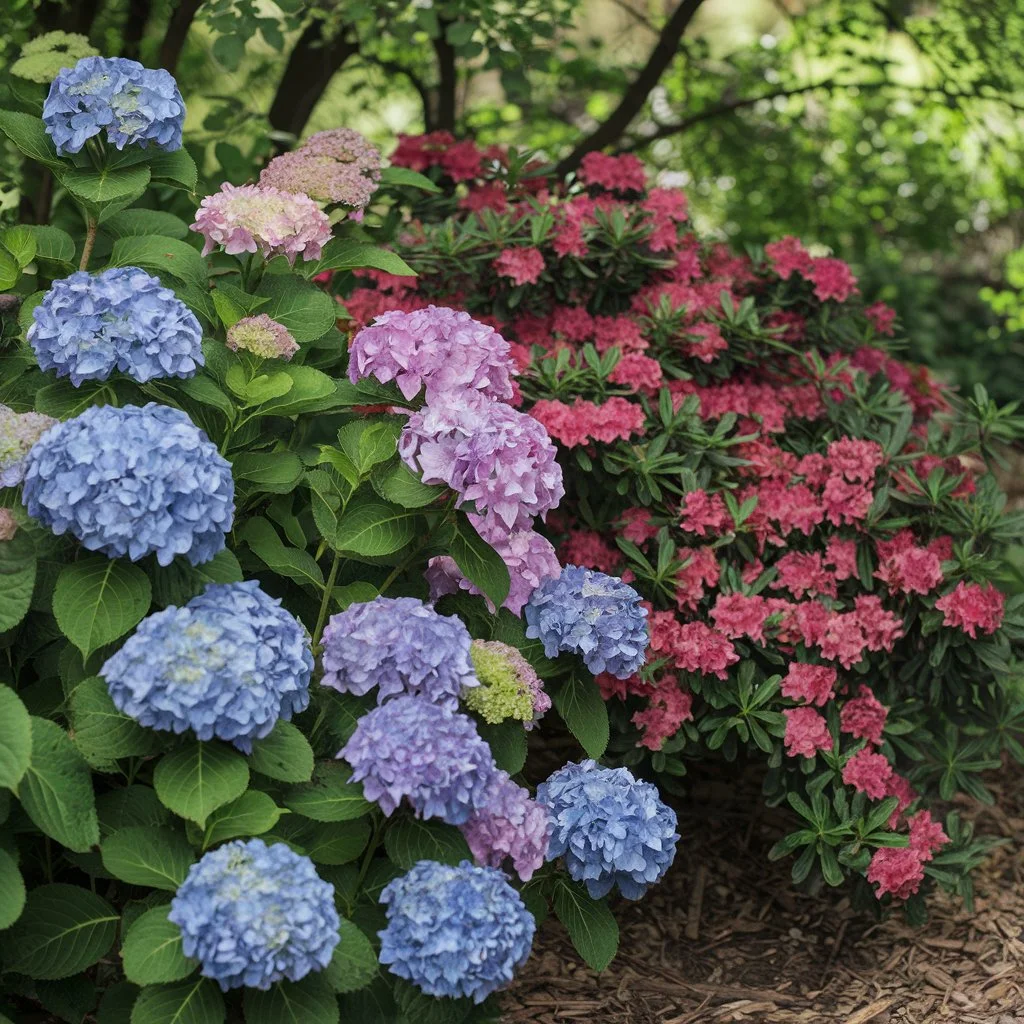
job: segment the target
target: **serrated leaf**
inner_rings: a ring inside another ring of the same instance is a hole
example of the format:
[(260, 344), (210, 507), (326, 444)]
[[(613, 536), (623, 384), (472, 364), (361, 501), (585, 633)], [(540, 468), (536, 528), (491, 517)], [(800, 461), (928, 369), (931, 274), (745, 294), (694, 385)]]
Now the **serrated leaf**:
[(490, 747), (498, 767), (514, 776), (523, 769), (527, 755), (527, 735), (522, 722), (512, 719), (494, 725), (480, 724), (478, 730)]
[(283, 811), (276, 806), (273, 799), (265, 793), (255, 790), (247, 790), (236, 800), (212, 812), (207, 821), (203, 848), (237, 837), (249, 837), (264, 834), (276, 825)]
[(143, 165), (123, 168), (81, 169), (61, 169), (56, 176), (73, 196), (94, 212), (100, 211), (117, 203), (120, 208), (142, 195), (150, 182), (150, 169)]
[(199, 252), (186, 242), (175, 238), (146, 235), (120, 238), (114, 243), (109, 261), (110, 267), (140, 267), (153, 272), (157, 275), (171, 275), (198, 288), (205, 288), (207, 284), (207, 267)]
[(284, 545), (273, 526), (263, 517), (253, 516), (247, 520), (238, 535), (260, 559), (274, 572), (300, 583), (310, 584), (323, 589), (324, 581), (322, 571), (312, 556), (304, 550)]
[(18, 787), (18, 795), (23, 808), (35, 825), (52, 838), (72, 850), (83, 853), (99, 843), (99, 829), (90, 769), (64, 730), (53, 722), (33, 716), (31, 720), (32, 738), (32, 755), (30, 763)]
[(121, 951), (122, 962), (126, 979), (140, 985), (147, 985), (174, 982), (186, 978), (196, 970), (197, 962), (183, 954), (181, 932), (178, 926), (168, 920), (169, 906), (160, 906), (147, 911), (133, 923), (127, 932)]
[(609, 724), (607, 707), (594, 680), (575, 675), (568, 679), (556, 693), (554, 697), (555, 706), (566, 725), (590, 757), (596, 759), (604, 755), (609, 739)]
[(303, 465), (297, 454), (289, 451), (277, 452), (244, 452), (234, 457), (232, 465), (233, 476), (236, 481), (244, 481), (253, 485), (252, 490), (265, 493), (288, 493), (294, 489), (302, 478), (303, 472)]
[(356, 991), (370, 984), (378, 973), (378, 961), (372, 945), (364, 933), (350, 921), (342, 919), (340, 923), (340, 941), (322, 975), (333, 991), (340, 994)]
[(19, 272), (29, 265), (35, 257), (36, 251), (36, 241), (35, 236), (26, 226), (16, 226), (3, 231), (0, 235), (0, 242), (16, 261)]
[(333, 298), (315, 286), (292, 274), (266, 275), (258, 290), (258, 294), (270, 300), (261, 311), (286, 327), (298, 343), (314, 341), (326, 334), (336, 323), (339, 307)]
[(0, 633), (16, 627), (29, 611), (36, 581), (37, 565), (35, 548), (30, 535), (25, 531), (19, 530), (12, 539), (0, 542)]
[(279, 982), (266, 991), (247, 989), (244, 998), (244, 1008), (246, 1024), (338, 1024), (340, 1018), (337, 1000), (329, 985), (320, 976), (310, 975), (298, 982)]
[(290, 787), (283, 795), (283, 803), (293, 812), (316, 821), (327, 822), (341, 822), (361, 817), (369, 811), (371, 806), (364, 796), (361, 784), (350, 782), (351, 770), (335, 760), (317, 765), (311, 782)]
[(5, 969), (36, 979), (56, 979), (69, 977), (91, 966), (109, 951), (115, 940), (119, 916), (107, 902), (88, 890), (77, 886), (58, 883), (40, 886), (28, 894), (23, 914), (19, 920), (3, 937)]
[(62, 632), (87, 657), (94, 651), (124, 635), (144, 617), (151, 603), (151, 585), (144, 571), (135, 565), (101, 556), (90, 556), (65, 567), (58, 577), (53, 596), (53, 611)]
[(40, 118), (29, 114), (14, 111), (2, 110), (0, 114), (0, 131), (7, 136), (22, 153), (39, 163), (52, 169), (63, 169), (67, 166), (60, 158)]
[(26, 893), (24, 882), (17, 864), (12, 856), (4, 850), (0, 848), (0, 931), (10, 927), (20, 916), (25, 905)]
[(577, 952), (592, 969), (599, 972), (606, 968), (617, 952), (619, 939), (619, 929), (614, 917), (605, 902), (591, 898), (582, 886), (559, 877), (554, 894), (554, 907), (556, 915), (566, 928)]
[(153, 179), (174, 186), (180, 186), (190, 192), (195, 192), (198, 176), (198, 171), (194, 160), (184, 147), (172, 152), (159, 152), (149, 158), (149, 167)]
[(157, 827), (167, 824), (172, 820), (170, 812), (162, 805), (152, 788), (139, 784), (133, 784), (120, 789), (114, 789), (97, 797), (97, 812), (102, 836), (108, 836), (123, 829), (138, 826)]
[(337, 549), (365, 556), (381, 556), (396, 553), (416, 537), (418, 516), (416, 512), (403, 509), (377, 500), (360, 498), (352, 501), (339, 521), (335, 542)]
[(96, 1024), (130, 1024), (132, 1008), (139, 993), (138, 987), (130, 982), (122, 981), (114, 984), (105, 990), (100, 1002), (96, 1018)]
[(102, 842), (101, 853), (104, 868), (117, 879), (136, 885), (175, 892), (183, 881), (195, 859), (192, 849), (184, 837), (168, 828), (130, 827), (114, 833)]
[(424, 821), (410, 817), (401, 817), (390, 824), (385, 835), (385, 848), (391, 861), (406, 870), (411, 869), (419, 860), (432, 860), (447, 864), (457, 864), (465, 859), (472, 859), (469, 848), (462, 834), (456, 827), (430, 820)]
[(204, 978), (195, 978), (171, 984), (147, 986), (141, 992), (132, 1010), (131, 1024), (223, 1024), (226, 1012), (224, 1002), (218, 987), (214, 982)]
[(12, 689), (0, 683), (0, 786), (15, 790), (30, 765), (32, 748), (32, 729), (30, 716), (22, 701)]
[(130, 209), (116, 214), (105, 221), (103, 227), (104, 232), (116, 239), (137, 236), (160, 236), (180, 240), (186, 240), (190, 232), (187, 223), (179, 217), (162, 210)]
[(473, 583), (490, 601), (494, 608), (500, 607), (508, 596), (510, 588), (510, 573), (502, 557), (479, 535), (465, 515), (457, 518), (455, 530), (449, 543), (449, 552), (465, 577)]
[(373, 474), (371, 481), (376, 492), (387, 501), (406, 509), (419, 509), (434, 503), (447, 489), (442, 485), (426, 485), (402, 462), (380, 466)]
[(369, 243), (338, 238), (334, 238), (324, 246), (320, 260), (303, 268), (303, 272), (310, 277), (327, 271), (369, 268), (400, 276), (416, 276), (414, 270), (397, 254)]
[(296, 835), (296, 840), (314, 863), (335, 866), (348, 863), (360, 856), (365, 849), (371, 833), (371, 829), (368, 818), (363, 817), (341, 823), (327, 823), (311, 822)]
[(275, 780), (294, 783), (307, 782), (311, 779), (314, 765), (314, 756), (312, 748), (300, 730), (290, 722), (279, 720), (268, 737), (254, 741), (252, 752), (249, 756), (249, 765), (252, 770)]
[(210, 814), (218, 808), (238, 798), (248, 785), (249, 775), (245, 757), (223, 744), (194, 741), (166, 755), (157, 763), (153, 777), (154, 788), (161, 802), (175, 814), (204, 826)]
[(31, 233), (34, 239), (36, 248), (35, 259), (70, 265), (74, 262), (76, 250), (75, 242), (68, 233), (58, 228), (47, 225), (25, 225), (22, 229)]
[(153, 732), (145, 729), (134, 720), (118, 710), (111, 699), (105, 681), (98, 677), (89, 677), (76, 685), (69, 698), (69, 703), (73, 742), (90, 764), (99, 765), (123, 757), (148, 755), (159, 749), (160, 737)]

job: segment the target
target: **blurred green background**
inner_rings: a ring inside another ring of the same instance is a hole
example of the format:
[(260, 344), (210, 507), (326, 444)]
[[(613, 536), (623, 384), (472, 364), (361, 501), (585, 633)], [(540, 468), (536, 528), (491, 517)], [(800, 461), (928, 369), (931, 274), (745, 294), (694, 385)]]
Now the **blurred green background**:
[[(963, 387), (982, 380), (999, 400), (1016, 399), (1024, 385), (1024, 225), (1021, 184), (1024, 149), (1024, 7), (1019, 0), (528, 0), (356, 0), (311, 4), (296, 0), (0, 0), (4, 29), (0, 52), (2, 103), (27, 109), (38, 102), (55, 70), (91, 48), (173, 70), (189, 105), (186, 136), (212, 182), (247, 180), (270, 153), (313, 131), (344, 124), (359, 129), (389, 152), (398, 133), (434, 130), (532, 148), (568, 173), (587, 146), (637, 153), (666, 184), (685, 186), (699, 229), (741, 246), (792, 233), (853, 263), (864, 292), (898, 308), (913, 358), (931, 363)], [(33, 219), (46, 211), (10, 152), (0, 167), (0, 217)]]

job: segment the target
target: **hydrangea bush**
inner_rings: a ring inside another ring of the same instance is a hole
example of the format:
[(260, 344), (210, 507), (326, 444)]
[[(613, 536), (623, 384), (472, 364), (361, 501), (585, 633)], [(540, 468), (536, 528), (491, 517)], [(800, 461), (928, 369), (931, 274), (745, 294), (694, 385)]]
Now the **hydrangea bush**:
[[(390, 242), (419, 273), (417, 279), (366, 271), (329, 285), (364, 334), (444, 305), (464, 308), (507, 340), (520, 371), (515, 401), (555, 439), (566, 495), (542, 532), (568, 569), (539, 583), (525, 605), (529, 636), (541, 638), (546, 654), (575, 649), (598, 678), (580, 682), (579, 703), (595, 709), (581, 731), (591, 753), (685, 791), (687, 772), (760, 763), (767, 802), (789, 806), (796, 826), (773, 850), (772, 857), (794, 856), (794, 882), (851, 884), (862, 907), (900, 906), (920, 920), (925, 893), (936, 884), (971, 897), (970, 872), (987, 848), (948, 806), (955, 794), (990, 800), (979, 773), (999, 767), (1004, 752), (1024, 761), (1024, 708), (1018, 682), (1024, 599), (1001, 590), (1001, 551), (1022, 532), (1022, 515), (1009, 513), (990, 469), (1024, 424), (1011, 408), (999, 410), (981, 390), (963, 397), (897, 355), (904, 331), (891, 309), (862, 295), (849, 265), (790, 236), (739, 252), (694, 231), (681, 189), (650, 186), (637, 158), (590, 153), (573, 180), (552, 180), (535, 159), (434, 134), (401, 139), (392, 160), (433, 179), (441, 191), (422, 196)], [(635, 588), (642, 598), (651, 644), (635, 642), (629, 601), (616, 605), (616, 588)], [(432, 581), (436, 593), (470, 590), (447, 565)], [(576, 615), (576, 594), (594, 594), (601, 618)]]
[(634, 899), (663, 874), (676, 849), (675, 816), (651, 787), (623, 770), (573, 764), (538, 791), (526, 744), (562, 718), (593, 748), (608, 738), (593, 671), (629, 676), (643, 663), (649, 629), (639, 593), (621, 579), (561, 564), (542, 524), (564, 498), (563, 469), (546, 426), (521, 410), (511, 345), (458, 306), (390, 316), (352, 338), (340, 306), (313, 279), (348, 280), (355, 269), (411, 279), (410, 267), (372, 237), (436, 184), (406, 167), (383, 167), (377, 150), (348, 128), (319, 134), (243, 186), (201, 181), (192, 153), (182, 146), (183, 103), (172, 78), (129, 61), (88, 55), (58, 75), (41, 106), (0, 112), (0, 133), (58, 182), (55, 223), (0, 230), (0, 274), (19, 319), (0, 352), (0, 1023), (43, 1015), (108, 1024), (339, 1022), (495, 1022), (501, 993), (528, 957), (536, 929), (552, 907), (591, 966), (603, 969), (616, 950), (617, 925), (602, 896), (613, 888)]

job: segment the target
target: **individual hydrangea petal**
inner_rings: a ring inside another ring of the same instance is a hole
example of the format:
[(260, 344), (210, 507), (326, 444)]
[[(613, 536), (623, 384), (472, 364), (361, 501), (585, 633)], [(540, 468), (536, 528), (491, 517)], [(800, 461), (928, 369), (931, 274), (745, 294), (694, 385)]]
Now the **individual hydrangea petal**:
[(387, 906), (387, 927), (379, 933), (381, 942), (380, 962), (389, 966), (391, 973), (410, 981), (428, 995), (439, 997), (468, 997), (479, 1003), (496, 990), (511, 982), (515, 971), (528, 959), (535, 929), (534, 919), (503, 873), (493, 868), (472, 866), (467, 860), (455, 867), (431, 861), (420, 861), (408, 872), (390, 882), (381, 892), (380, 901)]
[(352, 340), (349, 351), (349, 376), (352, 382), (371, 376), (382, 382), (395, 381), (405, 398), (411, 399), (424, 390), (428, 402), (441, 393), (472, 389), (494, 399), (505, 400), (513, 397), (512, 376), (514, 372), (508, 342), (492, 328), (473, 319), (465, 312), (431, 305), (412, 312), (393, 310), (376, 317), (372, 324), (359, 331)]
[(343, 692), (363, 695), (376, 685), (379, 703), (401, 694), (417, 695), (452, 710), (456, 710), (462, 691), (478, 685), (470, 659), (470, 634), (459, 618), (440, 614), (417, 599), (378, 597), (370, 602), (354, 604), (342, 612), (331, 617), (323, 634), (323, 684)]
[(171, 289), (162, 287), (159, 280), (137, 267), (117, 267), (92, 275), (82, 270), (54, 283), (33, 311), (33, 323), (26, 334), (42, 370), (56, 370), (58, 376), (68, 376), (76, 387), (86, 380), (106, 380), (115, 369), (142, 383), (155, 379), (171, 377), (189, 378), (204, 364), (201, 327), (195, 316)]
[(575, 566), (566, 566), (557, 579), (544, 581), (532, 594), (526, 606), (527, 637), (541, 640), (547, 657), (555, 657), (560, 652), (578, 653), (592, 674), (607, 672), (620, 678), (627, 678), (643, 666), (648, 642), (647, 613), (637, 592), (619, 579), (597, 571)]
[(506, 772), (500, 771), (494, 777), (483, 808), (477, 811), (461, 828), (476, 862), (500, 868), (506, 859), (510, 859), (516, 872), (523, 882), (528, 881), (546, 860), (551, 832), (551, 823), (547, 808), (530, 798), (529, 792), (512, 781)]
[(313, 666), (310, 638), (301, 623), (281, 607), (281, 602), (263, 592), (256, 581), (212, 585), (182, 608), (171, 606), (144, 619), (118, 652), (108, 659), (100, 671), (117, 708), (146, 727), (182, 733), (191, 729), (200, 740), (221, 739), (250, 754), (253, 741), (269, 734), (279, 719), (288, 720), (309, 705), (308, 688)]
[(419, 818), (437, 817), (450, 824), (462, 824), (484, 803), (496, 768), (490, 749), (479, 735), (472, 719), (419, 697), (399, 695), (361, 717), (353, 734), (339, 755), (353, 767), (352, 781), (362, 782), (366, 798), (379, 804), (386, 815), (392, 814), (406, 797)]
[(205, 854), (190, 870), (171, 902), (168, 919), (181, 929), (184, 956), (199, 959), (201, 975), (216, 980), (223, 991), (243, 987), (266, 990), (280, 980), (296, 981), (327, 966), (340, 939), (339, 918), (335, 908), (333, 887), (318, 876), (312, 861), (281, 843), (268, 846), (261, 838), (229, 842)]
[(472, 502), (488, 528), (530, 529), (534, 516), (542, 515), (556, 507), (564, 493), (561, 468), (556, 460), (556, 451), (543, 427), (535, 419), (475, 391), (439, 394), (430, 404), (410, 416), (399, 440), (399, 451), (404, 461), (428, 484), (445, 484), (459, 494), (459, 503)]
[(203, 256), (220, 244), (229, 255), (260, 252), (266, 259), (283, 254), (292, 265), (299, 254), (306, 261), (320, 259), (323, 246), (331, 239), (330, 222), (322, 210), (308, 196), (282, 191), (277, 188), (253, 185), (235, 186), (224, 182), (220, 191), (203, 199), (191, 228), (205, 237)]
[(232, 526), (234, 489), (230, 465), (183, 411), (152, 403), (145, 406), (93, 406), (74, 418), (52, 427), (34, 446), (28, 456), (22, 497), (29, 514), (59, 535), (70, 532), (88, 549), (136, 561), (153, 552), (164, 567), (181, 554), (195, 566), (211, 560), (224, 546), (224, 535)]
[(14, 487), (21, 483), (25, 475), (28, 453), (43, 434), (58, 422), (56, 419), (36, 412), (17, 413), (6, 405), (0, 404), (0, 487)]
[(242, 318), (228, 329), (226, 340), (227, 347), (234, 351), (245, 350), (262, 359), (280, 358), (288, 361), (299, 348), (294, 338), (284, 325), (274, 320), (266, 314)]
[(470, 653), (478, 684), (463, 692), (463, 702), (468, 709), (478, 714), (489, 724), (497, 724), (511, 717), (522, 721), (526, 729), (531, 729), (551, 706), (551, 699), (544, 690), (542, 681), (525, 657), (515, 648), (499, 641), (472, 640)]
[(89, 139), (105, 131), (107, 141), (121, 151), (126, 145), (155, 146), (170, 153), (181, 148), (185, 105), (173, 76), (164, 69), (148, 69), (135, 61), (118, 57), (87, 56), (70, 68), (62, 69), (53, 80), (43, 108), (43, 123), (59, 154), (78, 153)]
[(617, 886), (624, 897), (634, 900), (641, 898), (649, 885), (661, 879), (674, 859), (677, 840), (675, 812), (662, 802), (654, 785), (635, 779), (628, 769), (599, 767), (594, 760), (567, 764), (538, 787), (537, 800), (548, 807), (554, 824), (548, 859), (564, 857), (567, 871), (573, 879), (584, 882), (592, 898), (601, 898)]

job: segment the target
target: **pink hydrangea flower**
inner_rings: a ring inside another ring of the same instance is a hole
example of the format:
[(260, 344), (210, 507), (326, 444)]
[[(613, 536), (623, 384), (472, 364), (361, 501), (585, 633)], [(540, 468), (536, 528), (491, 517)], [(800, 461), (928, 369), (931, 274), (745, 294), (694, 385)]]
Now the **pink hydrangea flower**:
[(543, 256), (539, 250), (533, 247), (505, 248), (493, 262), (494, 269), (501, 276), (507, 277), (512, 280), (515, 285), (535, 284), (546, 267)]
[(382, 382), (394, 380), (406, 399), (412, 399), (424, 388), (428, 403), (439, 394), (469, 389), (495, 399), (509, 400), (513, 394), (512, 378), (514, 374), (508, 342), (491, 327), (479, 322), (463, 311), (430, 305), (412, 312), (393, 310), (377, 316), (371, 325), (358, 332), (350, 343), (348, 374), (352, 382), (371, 376)]
[(787, 755), (791, 757), (801, 756), (813, 759), (819, 751), (828, 751), (832, 749), (833, 743), (826, 720), (819, 712), (808, 706), (801, 706), (782, 710), (786, 720), (784, 741)]
[(284, 325), (272, 319), (266, 314), (259, 314), (255, 316), (245, 317), (238, 321), (227, 330), (226, 345), (232, 351), (245, 350), (263, 359), (278, 358), (289, 360), (299, 348), (293, 337)]
[(840, 731), (861, 739), (865, 739), (874, 746), (881, 743), (888, 712), (887, 708), (881, 704), (867, 686), (861, 685), (858, 696), (846, 702), (840, 713)]
[(983, 634), (994, 634), (1001, 625), (1004, 613), (1005, 595), (990, 583), (983, 585), (960, 581), (953, 590), (936, 601), (935, 608), (944, 613), (943, 625), (960, 629), (972, 638), (976, 638), (979, 628)]
[(832, 258), (820, 258), (812, 260), (810, 269), (803, 275), (815, 285), (815, 294), (820, 301), (831, 299), (844, 303), (850, 295), (856, 293), (857, 278), (853, 274), (848, 264), (844, 261)]
[(323, 246), (331, 239), (331, 227), (327, 216), (308, 196), (286, 192), (275, 188), (253, 185), (235, 186), (224, 182), (220, 191), (203, 199), (191, 229), (202, 234), (205, 239), (203, 255), (209, 254), (218, 244), (228, 253), (234, 255), (259, 252), (267, 259), (283, 254), (291, 264), (299, 254), (306, 261), (320, 259)]
[(781, 684), (781, 692), (783, 696), (796, 700), (802, 700), (808, 704), (823, 706), (833, 697), (837, 679), (837, 672), (835, 667), (793, 662), (788, 666), (787, 673)]
[(772, 262), (774, 271), (781, 279), (785, 280), (795, 273), (803, 275), (810, 269), (812, 261), (811, 256), (799, 239), (794, 236), (786, 236), (779, 240), (765, 245), (765, 253)]
[(866, 794), (873, 799), (884, 799), (888, 794), (888, 784), (893, 773), (892, 766), (884, 756), (874, 752), (869, 748), (864, 748), (851, 756), (843, 768), (842, 777), (845, 783)]

